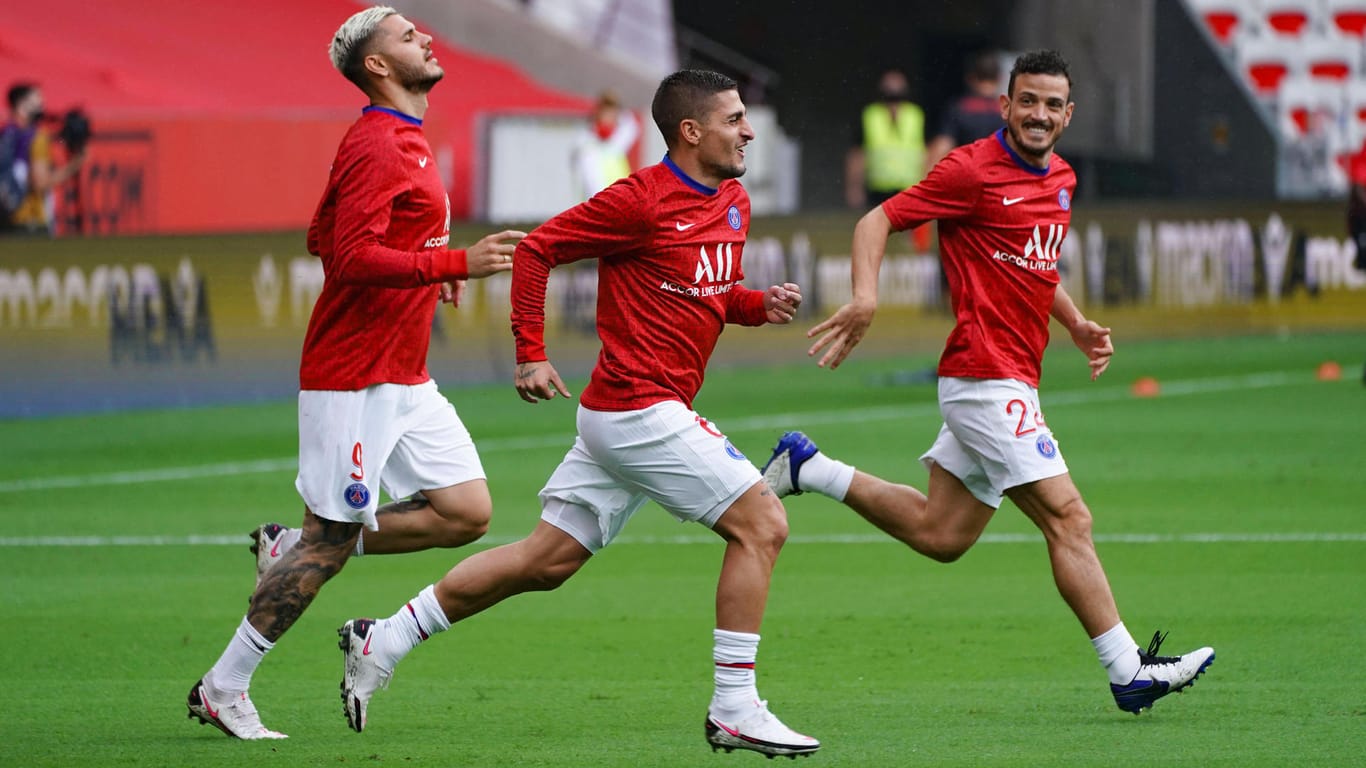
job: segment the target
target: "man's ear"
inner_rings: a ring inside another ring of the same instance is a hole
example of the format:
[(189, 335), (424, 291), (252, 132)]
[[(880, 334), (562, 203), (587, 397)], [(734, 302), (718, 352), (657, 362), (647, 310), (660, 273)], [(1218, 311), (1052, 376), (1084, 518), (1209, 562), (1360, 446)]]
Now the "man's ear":
[(381, 54), (375, 53), (366, 56), (363, 60), (364, 68), (369, 72), (380, 77), (387, 77), (390, 71), (388, 64), (384, 57)]
[(702, 126), (700, 122), (694, 119), (689, 118), (684, 120), (680, 124), (679, 132), (681, 140), (688, 144), (695, 145), (699, 144), (702, 134)]

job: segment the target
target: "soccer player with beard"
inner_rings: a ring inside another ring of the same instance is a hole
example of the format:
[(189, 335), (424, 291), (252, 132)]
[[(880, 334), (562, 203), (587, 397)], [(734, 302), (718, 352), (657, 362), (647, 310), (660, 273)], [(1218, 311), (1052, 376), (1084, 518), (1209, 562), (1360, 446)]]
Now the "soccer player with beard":
[[(306, 505), (301, 529), (266, 524), (255, 532), (259, 577), (249, 610), (218, 661), (188, 693), (189, 716), (240, 739), (278, 739), (286, 736), (264, 726), (248, 694), (251, 677), (262, 659), (354, 552), (388, 553), (464, 545), (484, 535), (491, 512), (491, 500), (478, 453), (454, 408), (438, 391), (425, 366), (431, 326), (438, 300), (458, 304), (465, 281), (512, 269), (513, 241), (525, 234), (509, 230), (487, 236), (467, 250), (449, 250), (450, 206), (422, 127), (430, 90), (445, 74), (431, 51), (431, 38), (390, 7), (377, 6), (356, 13), (339, 28), (328, 51), (335, 67), (366, 94), (371, 103), (343, 138), (307, 238), (308, 250), (322, 260), (326, 281), (311, 314), (302, 353), (299, 404), (299, 470), (295, 485)], [(380, 485), (394, 498), (411, 498), (379, 507)]]
[(1067, 63), (1055, 51), (1035, 51), (1018, 57), (1000, 104), (1005, 127), (994, 135), (950, 152), (924, 180), (864, 215), (855, 229), (852, 250), (852, 300), (807, 334), (820, 337), (809, 350), (822, 367), (837, 368), (868, 331), (876, 308), (878, 274), (888, 234), (938, 219), (943, 262), (956, 321), (939, 364), (939, 405), (944, 422), (937, 439), (921, 459), (929, 472), (928, 493), (878, 478), (825, 455), (800, 431), (783, 434), (763, 473), (780, 496), (814, 490), (841, 502), (915, 551), (945, 563), (956, 560), (974, 544), (1005, 496), (1009, 498), (1043, 531), (1057, 588), (1088, 634), (1111, 683), (1111, 692), (1119, 708), (1136, 714), (1162, 697), (1188, 686), (1215, 658), (1208, 646), (1177, 657), (1159, 656), (1160, 633), (1143, 652), (1125, 628), (1092, 540), (1092, 516), (1074, 483), (1040, 408), (1037, 389), (1050, 315), (1062, 324), (1089, 361), (1092, 381), (1104, 372), (1113, 354), (1110, 330), (1086, 318), (1059, 284), (1057, 259), (1069, 222), (1075, 176), (1070, 166), (1052, 151), (1073, 113)]
[(733, 79), (711, 72), (684, 70), (661, 81), (651, 111), (669, 149), (661, 163), (640, 170), (537, 228), (518, 246), (512, 285), (512, 324), (516, 345), (515, 389), (529, 404), (571, 395), (548, 358), (543, 336), (546, 284), (552, 267), (591, 258), (598, 259), (597, 331), (603, 347), (577, 410), (578, 437), (540, 494), (542, 519), (526, 539), (469, 556), (386, 620), (352, 619), (339, 630), (345, 658), (343, 696), (349, 726), (362, 731), (370, 697), (389, 681), (396, 664), (422, 640), (513, 595), (559, 587), (617, 535), (635, 511), (651, 499), (677, 519), (702, 523), (726, 542), (716, 598), (714, 688), (704, 732), (713, 749), (750, 749), (770, 756), (808, 754), (819, 749), (819, 741), (792, 731), (771, 714), (756, 690), (754, 666), (773, 565), (787, 536), (786, 511), (756, 469), (715, 425), (692, 409), (709, 357), (725, 324), (789, 323), (802, 299), (798, 285), (787, 283), (756, 291), (742, 287), (742, 257), (750, 215), (749, 198), (736, 179), (746, 171), (744, 148), (755, 137)]

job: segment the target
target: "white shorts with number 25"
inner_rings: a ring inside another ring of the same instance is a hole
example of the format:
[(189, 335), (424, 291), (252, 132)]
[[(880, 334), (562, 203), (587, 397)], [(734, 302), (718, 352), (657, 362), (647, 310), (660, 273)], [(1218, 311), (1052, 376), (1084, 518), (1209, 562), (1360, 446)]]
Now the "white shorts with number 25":
[(942, 377), (938, 384), (938, 399), (944, 423), (935, 442), (920, 459), (927, 469), (935, 462), (963, 482), (973, 496), (993, 508), (999, 507), (1006, 489), (1069, 472), (1057, 442), (1047, 426), (1039, 406), (1037, 389), (1017, 380)]

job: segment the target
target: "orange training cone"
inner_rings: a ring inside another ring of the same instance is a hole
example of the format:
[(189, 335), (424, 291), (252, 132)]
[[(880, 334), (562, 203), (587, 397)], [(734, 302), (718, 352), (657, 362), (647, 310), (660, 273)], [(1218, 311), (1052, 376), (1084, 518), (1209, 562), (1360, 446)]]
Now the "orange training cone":
[(1160, 393), (1160, 386), (1157, 380), (1153, 377), (1149, 376), (1145, 376), (1134, 381), (1131, 387), (1131, 394), (1136, 397), (1147, 398), (1157, 397)]
[(1322, 363), (1318, 366), (1316, 374), (1319, 381), (1337, 381), (1341, 379), (1342, 373), (1341, 365), (1335, 361), (1329, 360)]

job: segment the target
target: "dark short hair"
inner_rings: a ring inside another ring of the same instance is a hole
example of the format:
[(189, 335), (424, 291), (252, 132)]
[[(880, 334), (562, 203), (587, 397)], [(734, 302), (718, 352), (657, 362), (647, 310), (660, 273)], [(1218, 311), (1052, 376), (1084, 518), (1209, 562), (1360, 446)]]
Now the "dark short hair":
[(32, 92), (38, 88), (37, 83), (27, 82), (17, 82), (10, 87), (7, 93), (8, 104), (10, 109), (14, 110), (22, 100), (29, 96)]
[(1024, 53), (1017, 58), (1011, 71), (1008, 84), (1007, 94), (1013, 97), (1013, 89), (1017, 75), (1038, 74), (1060, 76), (1066, 79), (1070, 95), (1072, 83), (1067, 62), (1057, 50), (1035, 50)]
[(681, 70), (666, 77), (659, 85), (654, 96), (651, 109), (652, 116), (668, 147), (672, 148), (676, 142), (679, 124), (686, 119), (702, 120), (710, 106), (711, 99), (718, 93), (738, 89), (738, 83), (733, 79), (717, 72), (702, 70)]

